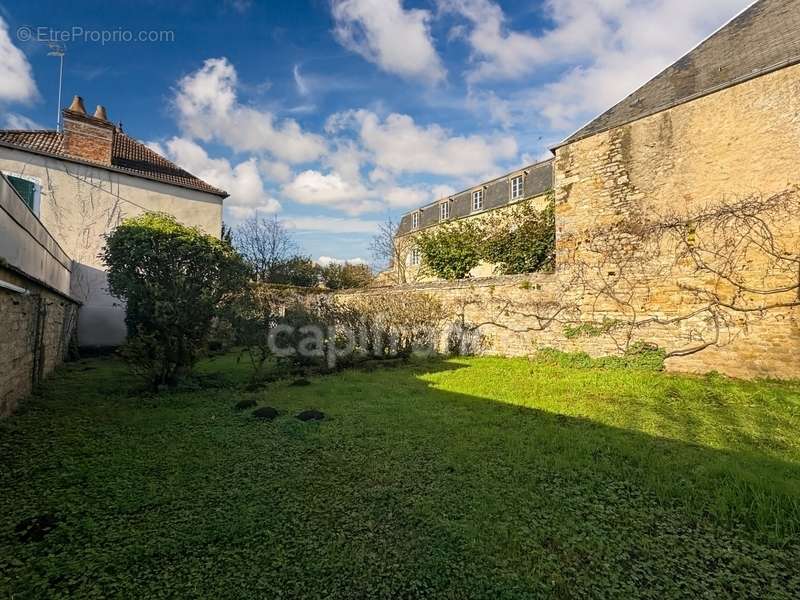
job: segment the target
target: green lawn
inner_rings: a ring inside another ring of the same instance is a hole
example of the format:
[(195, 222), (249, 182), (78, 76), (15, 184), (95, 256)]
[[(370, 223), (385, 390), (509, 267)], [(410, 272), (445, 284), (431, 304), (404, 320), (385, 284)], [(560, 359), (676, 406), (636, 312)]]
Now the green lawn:
[[(65, 366), (15, 416), (0, 423), (0, 597), (149, 598), (636, 598), (800, 598), (800, 384), (740, 382), (717, 377), (693, 378), (622, 369), (581, 369), (517, 359), (469, 358), (312, 378), (309, 386), (291, 386), (291, 380), (275, 382), (258, 391), (244, 391), (245, 368), (228, 356), (204, 363), (198, 388), (148, 397), (118, 362), (109, 359), (87, 360)], [(50, 514), (57, 524), (41, 541), (22, 542), (14, 527), (27, 518)], [(274, 422), (259, 422), (233, 404), (250, 397), (281, 412)], [(304, 409), (322, 409), (327, 420), (302, 423), (293, 416)]]

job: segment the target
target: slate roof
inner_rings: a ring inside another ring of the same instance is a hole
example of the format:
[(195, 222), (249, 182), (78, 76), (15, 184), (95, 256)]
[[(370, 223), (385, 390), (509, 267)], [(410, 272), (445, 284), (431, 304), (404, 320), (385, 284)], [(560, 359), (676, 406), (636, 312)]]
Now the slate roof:
[(67, 154), (63, 146), (63, 133), (51, 130), (0, 130), (0, 145), (99, 167), (169, 184), (205, 192), (225, 198), (229, 194), (209, 184), (181, 168), (123, 132), (117, 128), (114, 135), (111, 165), (87, 160)]
[(759, 0), (678, 61), (621, 102), (557, 145), (554, 149), (573, 142), (616, 127), (739, 83), (800, 62), (800, 0)]
[[(439, 205), (445, 201), (450, 203), (448, 222), (476, 214), (471, 207), (471, 192), (481, 187), (484, 192), (482, 212), (492, 210), (525, 199), (541, 195), (553, 187), (553, 158), (542, 162), (532, 164), (488, 181), (483, 182), (404, 214), (401, 218), (395, 235), (400, 236), (441, 223)], [(510, 177), (518, 174), (523, 174), (523, 198), (513, 200), (510, 197)], [(419, 228), (412, 228), (412, 216), (415, 212), (419, 214)]]

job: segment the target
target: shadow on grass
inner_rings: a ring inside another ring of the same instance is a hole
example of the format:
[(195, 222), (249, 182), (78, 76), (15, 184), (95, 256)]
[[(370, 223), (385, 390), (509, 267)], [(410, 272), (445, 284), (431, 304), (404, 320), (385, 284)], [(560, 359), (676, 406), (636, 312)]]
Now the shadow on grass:
[[(53, 590), (86, 596), (94, 587), (106, 594), (295, 597), (649, 597), (680, 596), (793, 597), (800, 589), (798, 577), (798, 465), (751, 451), (723, 451), (562, 414), (436, 388), (428, 379), (453, 382), (481, 366), (470, 361), (439, 361), (368, 373), (352, 371), (311, 379), (311, 386), (293, 387), (281, 381), (255, 393), (218, 389), (178, 392), (145, 399), (123, 395), (128, 380), (114, 361), (95, 361), (93, 370), (68, 369), (51, 381), (21, 415), (0, 424), (0, 490), (0, 595), (47, 596)], [(39, 544), (21, 544), (12, 534), (16, 522), (45, 512), (58, 515), (60, 526)], [(231, 407), (246, 396), (278, 408), (281, 417), (263, 424)], [(319, 423), (299, 423), (293, 415), (310, 408), (322, 410), (329, 418)]]

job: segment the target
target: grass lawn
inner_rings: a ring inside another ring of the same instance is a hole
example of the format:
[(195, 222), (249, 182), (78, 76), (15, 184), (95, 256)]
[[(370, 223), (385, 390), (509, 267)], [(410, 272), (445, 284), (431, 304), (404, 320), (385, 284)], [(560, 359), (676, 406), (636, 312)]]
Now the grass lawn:
[[(292, 386), (287, 379), (248, 393), (240, 384), (247, 376), (244, 365), (224, 356), (202, 365), (204, 387), (150, 396), (143, 394), (121, 364), (111, 359), (86, 360), (63, 367), (13, 418), (0, 422), (0, 597), (149, 598), (634, 598), (800, 598), (800, 384), (734, 381), (718, 377), (692, 378), (632, 370), (586, 369), (514, 359), (468, 358), (312, 378), (309, 386)], [(42, 514), (54, 516), (54, 528), (39, 541), (23, 541), (16, 524)], [(246, 397), (280, 410), (273, 422), (259, 422), (233, 405)], [(303, 409), (320, 409), (327, 419), (303, 423), (293, 417)]]

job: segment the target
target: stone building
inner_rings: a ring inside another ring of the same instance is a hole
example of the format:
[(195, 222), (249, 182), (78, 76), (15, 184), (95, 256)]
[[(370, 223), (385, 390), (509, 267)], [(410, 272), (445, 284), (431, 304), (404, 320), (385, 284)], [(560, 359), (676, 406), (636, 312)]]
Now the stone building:
[(32, 213), (72, 260), (70, 295), (82, 303), (78, 325), (78, 339), (81, 346), (116, 346), (125, 339), (124, 309), (106, 290), (106, 276), (98, 255), (104, 244), (104, 236), (125, 218), (149, 211), (163, 211), (173, 215), (184, 224), (197, 227), (215, 237), (221, 234), (223, 200), (227, 194), (192, 175), (126, 134), (121, 127), (110, 122), (103, 107), (98, 107), (94, 115), (87, 114), (82, 99), (76, 96), (70, 107), (63, 111), (63, 131), (0, 131), (0, 170), (17, 190)]
[(599, 355), (625, 351), (637, 342), (656, 344), (667, 352), (669, 369), (701, 372), (716, 370), (733, 376), (800, 377), (800, 101), (800, 0), (760, 0), (634, 93), (553, 148), (552, 177), (556, 215), (556, 273), (417, 285), (451, 304), (469, 322), (478, 322), (491, 352), (523, 355), (545, 346)]
[[(547, 193), (553, 189), (553, 159), (530, 165), (476, 185), (404, 214), (401, 218), (396, 235), (397, 257), (392, 269), (397, 273), (402, 272), (401, 281), (420, 281), (433, 279), (430, 275), (420, 272), (421, 257), (414, 245), (414, 237), (426, 229), (464, 219), (479, 219), (494, 211), (501, 211), (521, 202), (529, 201), (539, 208), (545, 207)], [(494, 265), (481, 263), (470, 272), (471, 277), (489, 276), (494, 272)]]

